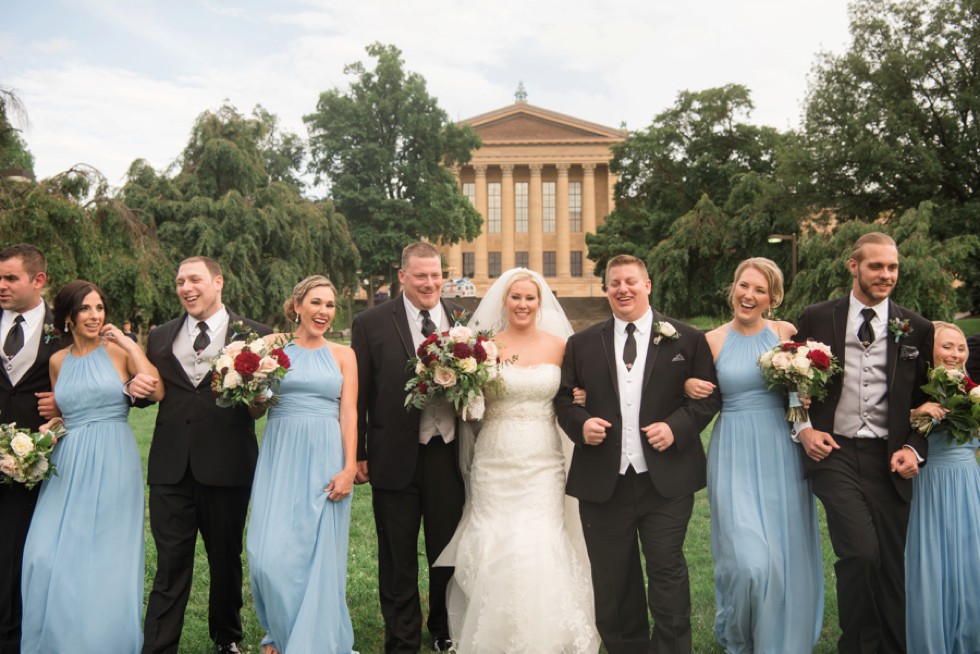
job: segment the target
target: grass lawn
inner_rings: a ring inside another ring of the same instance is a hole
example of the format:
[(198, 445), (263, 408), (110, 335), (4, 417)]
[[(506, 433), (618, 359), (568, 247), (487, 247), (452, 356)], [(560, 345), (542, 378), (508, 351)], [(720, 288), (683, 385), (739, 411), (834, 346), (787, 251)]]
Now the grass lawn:
[[(377, 654), (383, 651), (383, 624), (378, 606), (376, 561), (377, 551), (369, 487), (361, 486), (356, 489), (353, 500), (350, 539), (348, 582), (348, 598), (355, 634), (355, 648), (363, 654)], [(691, 577), (694, 641), (694, 651), (700, 653), (722, 653), (715, 642), (712, 629), (714, 607), (713, 562), (710, 550), (708, 501), (706, 492), (701, 490), (696, 497), (695, 507), (685, 546)], [(181, 654), (212, 654), (214, 650), (208, 636), (207, 615), (208, 587), (208, 566), (203, 544), (199, 538), (196, 555), (194, 583), (188, 607), (180, 649)], [(833, 570), (833, 557), (826, 533), (825, 520), (821, 509), (821, 521), (826, 597), (824, 626), (820, 642), (813, 652), (828, 653), (836, 651), (835, 643), (838, 635)], [(157, 408), (130, 411), (130, 418), (145, 466)], [(245, 652), (259, 652), (258, 644), (264, 635), (255, 616), (247, 580), (245, 586), (245, 606), (242, 613), (245, 635), (242, 645)], [(149, 595), (156, 564), (156, 552), (146, 516), (146, 574), (145, 595)], [(419, 545), (420, 569), (425, 570), (424, 549)], [(702, 436), (707, 445), (708, 431)], [(260, 431), (264, 426), (264, 418), (259, 424)], [(429, 640), (425, 633), (423, 643)]]

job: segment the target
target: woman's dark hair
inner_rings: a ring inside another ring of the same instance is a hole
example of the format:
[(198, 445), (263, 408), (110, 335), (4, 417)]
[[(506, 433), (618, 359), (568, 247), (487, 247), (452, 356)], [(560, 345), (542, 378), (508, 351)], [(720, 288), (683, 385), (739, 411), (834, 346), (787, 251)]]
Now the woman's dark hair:
[(53, 308), (55, 329), (62, 334), (62, 338), (70, 340), (71, 336), (68, 326), (68, 322), (74, 323), (86, 296), (94, 291), (98, 294), (107, 314), (108, 306), (104, 293), (94, 284), (83, 280), (75, 280), (65, 285), (58, 293), (55, 299)]

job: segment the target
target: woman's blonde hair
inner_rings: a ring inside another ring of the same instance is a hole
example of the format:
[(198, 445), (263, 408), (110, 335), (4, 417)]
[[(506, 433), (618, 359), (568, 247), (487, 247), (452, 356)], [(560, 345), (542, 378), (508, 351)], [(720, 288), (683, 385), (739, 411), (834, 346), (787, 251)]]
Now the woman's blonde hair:
[(955, 324), (943, 321), (933, 321), (934, 329), (934, 333), (937, 334), (942, 330), (946, 329), (955, 331), (961, 334), (965, 339), (965, 334), (959, 326)]
[(284, 302), (283, 308), (285, 316), (292, 322), (296, 323), (298, 320), (298, 315), (296, 308), (311, 290), (318, 287), (327, 287), (331, 289), (336, 299), (337, 295), (337, 291), (335, 287), (329, 279), (322, 275), (312, 275), (300, 281), (294, 288), (291, 297)]
[(735, 285), (746, 269), (753, 268), (762, 274), (767, 281), (769, 289), (770, 306), (769, 313), (780, 305), (784, 298), (784, 284), (783, 275), (777, 264), (768, 258), (760, 257), (754, 257), (742, 261), (736, 269), (732, 283), (728, 289), (728, 304), (734, 311), (734, 297)]

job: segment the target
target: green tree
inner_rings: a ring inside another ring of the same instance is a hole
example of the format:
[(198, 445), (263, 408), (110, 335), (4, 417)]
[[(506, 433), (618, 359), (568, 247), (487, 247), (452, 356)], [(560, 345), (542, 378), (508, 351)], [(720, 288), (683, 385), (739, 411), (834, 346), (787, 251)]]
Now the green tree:
[[(803, 127), (795, 154), (787, 160), (801, 198), (811, 206), (825, 210), (837, 219), (894, 220), (928, 200), (935, 207), (931, 233), (939, 241), (963, 234), (975, 234), (980, 223), (980, 69), (980, 4), (975, 0), (857, 0), (851, 7), (851, 46), (843, 55), (824, 54), (816, 64), (807, 98)], [(969, 306), (980, 307), (980, 260), (976, 251), (953, 272), (965, 280)]]
[(941, 241), (932, 237), (932, 225), (940, 221), (939, 208), (928, 201), (916, 208), (907, 210), (897, 219), (886, 224), (871, 224), (856, 220), (843, 223), (829, 234), (811, 232), (800, 241), (800, 271), (782, 313), (787, 319), (795, 320), (806, 305), (843, 296), (851, 290), (852, 279), (847, 262), (854, 242), (862, 235), (871, 231), (883, 231), (895, 238), (900, 256), (899, 280), (893, 296), (896, 302), (911, 309), (932, 320), (952, 320), (959, 306), (955, 285), (957, 277), (955, 271), (962, 269), (980, 242), (975, 234), (957, 236)]
[(20, 120), (26, 123), (26, 112), (19, 98), (13, 90), (0, 85), (0, 170), (11, 168), (18, 168), (33, 174), (34, 157), (29, 151), (18, 130), (13, 125), (15, 119)]
[[(588, 235), (589, 257), (597, 263), (596, 272), (601, 275), (609, 258), (623, 252), (647, 259), (653, 282), (652, 301), (666, 312), (689, 316), (700, 314), (720, 315), (725, 312), (723, 291), (739, 259), (758, 254), (769, 233), (798, 231), (792, 205), (773, 177), (783, 137), (776, 129), (746, 123), (753, 107), (749, 91), (744, 86), (730, 85), (697, 92), (682, 91), (673, 107), (657, 115), (648, 129), (631, 133), (625, 141), (613, 147), (612, 169), (621, 176), (616, 188), (616, 208), (594, 235)], [(768, 253), (779, 262), (788, 263), (788, 252)]]
[(171, 278), (170, 264), (158, 245), (153, 228), (143, 223), (122, 203), (109, 196), (104, 178), (94, 169), (78, 167), (37, 183), (16, 182), (0, 179), (0, 230), (6, 243), (25, 242), (35, 244), (45, 252), (48, 262), (49, 293), (54, 293), (67, 282), (79, 278), (88, 280), (100, 286), (106, 294), (110, 310), (109, 319), (120, 323), (124, 320), (148, 321), (174, 303), (171, 284), (164, 284), (162, 280)]
[(304, 118), (310, 133), (313, 173), (330, 183), (332, 197), (348, 221), (354, 240), (362, 254), (362, 271), (372, 280), (388, 280), (405, 244), (422, 238), (450, 243), (477, 237), (483, 219), (461, 193), (450, 167), (466, 163), (481, 142), (470, 127), (454, 124), (427, 91), (423, 77), (406, 71), (398, 48), (376, 42), (365, 50), (376, 62), (373, 70), (368, 70), (361, 61), (345, 67), (345, 74), (354, 77), (346, 91), (333, 89), (320, 94), (316, 111)]
[(166, 278), (171, 287), (177, 262), (190, 255), (207, 255), (221, 263), (225, 278), (224, 300), (237, 311), (271, 322), (282, 322), (282, 305), (297, 281), (310, 274), (327, 274), (342, 292), (357, 286), (358, 253), (352, 242), (345, 221), (329, 201), (313, 201), (302, 196), (296, 178), (304, 154), (295, 135), (280, 133), (276, 118), (258, 106), (249, 118), (227, 105), (214, 112), (204, 112), (196, 121), (188, 144), (177, 165), (176, 174), (158, 173), (141, 159), (132, 164), (120, 197), (142, 217), (146, 224), (158, 230), (161, 245), (172, 264)]

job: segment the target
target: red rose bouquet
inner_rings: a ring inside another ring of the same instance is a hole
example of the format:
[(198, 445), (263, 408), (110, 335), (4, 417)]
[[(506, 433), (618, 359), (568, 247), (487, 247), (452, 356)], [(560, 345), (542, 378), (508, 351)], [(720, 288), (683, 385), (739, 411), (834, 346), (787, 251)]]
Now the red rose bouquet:
[(219, 407), (228, 407), (251, 404), (258, 398), (264, 396), (266, 405), (276, 404), (279, 384), (290, 368), (290, 360), (281, 348), (275, 347), (239, 322), (230, 326), (235, 338), (244, 334), (244, 340), (234, 340), (224, 347), (211, 362), (212, 377), (211, 387)]
[(456, 413), (465, 420), (481, 420), (484, 414), (486, 393), (499, 391), (502, 384), (499, 374), (501, 362), (496, 346), (486, 333), (476, 333), (468, 327), (458, 325), (447, 331), (433, 333), (418, 347), (417, 356), (408, 363), (415, 369), (415, 374), (405, 387), (408, 392), (405, 402), (406, 407), (422, 408), (443, 401), (451, 401)]
[(961, 370), (936, 366), (930, 370), (927, 383), (920, 388), (934, 401), (947, 411), (944, 418), (939, 422), (928, 416), (917, 416), (911, 419), (913, 427), (922, 433), (928, 435), (934, 426), (942, 425), (951, 440), (959, 444), (964, 444), (980, 436), (980, 386), (974, 382)]
[(789, 393), (790, 406), (785, 418), (792, 422), (804, 422), (808, 420), (808, 412), (799, 398), (822, 399), (826, 394), (826, 387), (833, 375), (841, 371), (837, 357), (833, 355), (829, 346), (809, 339), (806, 343), (787, 341), (760, 355), (758, 363), (769, 388), (785, 388)]

